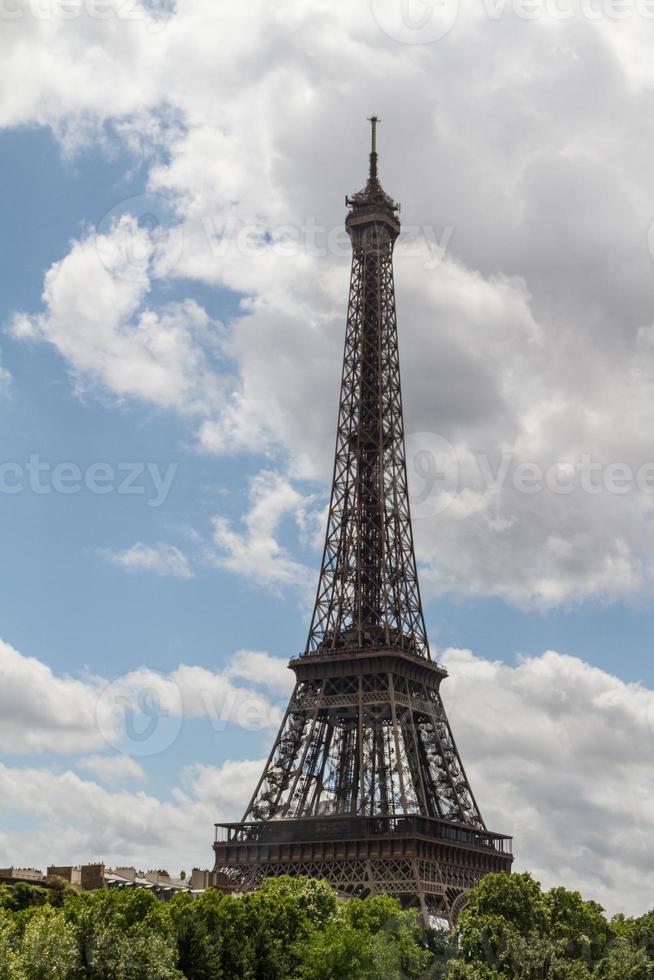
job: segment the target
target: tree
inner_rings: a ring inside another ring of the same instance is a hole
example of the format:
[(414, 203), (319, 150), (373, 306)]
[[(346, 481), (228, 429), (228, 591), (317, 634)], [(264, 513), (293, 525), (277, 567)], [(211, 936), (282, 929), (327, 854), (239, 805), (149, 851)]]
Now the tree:
[(519, 976), (522, 962), (526, 959), (532, 972), (547, 954), (542, 948), (541, 938), (546, 931), (547, 915), (539, 883), (528, 874), (489, 874), (470, 892), (468, 904), (460, 916), (459, 937), (461, 958), (469, 965), (482, 966), (509, 976)]
[(258, 891), (237, 898), (211, 890), (195, 898), (181, 893), (165, 904), (145, 890), (78, 892), (65, 888), (55, 891), (25, 884), (0, 887), (0, 980), (374, 980), (654, 980), (654, 910), (636, 919), (617, 915), (608, 923), (599, 904), (584, 900), (579, 893), (558, 887), (545, 892), (529, 874), (487, 875), (470, 894), (457, 931), (425, 930), (418, 926), (416, 911), (403, 911), (398, 900), (385, 896), (340, 901), (324, 881), (286, 877), (266, 879)]
[(184, 980), (184, 975), (177, 967), (177, 953), (171, 937), (165, 936), (145, 924), (139, 924), (130, 935), (127, 950), (127, 955), (122, 965), (124, 980)]
[(23, 882), (17, 882), (13, 885), (0, 885), (0, 907), (14, 912), (37, 906), (42, 906), (48, 903), (50, 896), (48, 889)]
[(305, 944), (314, 932), (324, 927), (336, 910), (337, 900), (333, 890), (326, 882), (302, 877), (281, 876), (277, 878), (265, 879), (258, 891), (248, 894), (239, 900), (245, 915), (247, 933), (251, 943), (255, 980), (283, 980), (294, 975)]
[(604, 915), (602, 906), (595, 902), (583, 900), (578, 892), (558, 887), (552, 889), (543, 896), (547, 915), (549, 934), (551, 938), (557, 945), (558, 953), (568, 959), (581, 959), (590, 967), (605, 955), (607, 947), (613, 936), (612, 929)]
[(546, 978), (553, 980), (584, 980), (591, 975), (592, 968), (605, 957), (613, 936), (611, 927), (603, 915), (603, 908), (596, 903), (584, 901), (578, 893), (559, 888), (543, 893), (538, 882), (527, 873), (513, 875), (493, 874), (484, 877), (478, 886), (471, 891), (468, 904), (461, 916), (459, 935), (460, 958), (449, 963), (447, 974), (449, 978), (479, 977)]
[(323, 929), (316, 931), (302, 949), (297, 976), (305, 980), (370, 980), (377, 978), (392, 980), (426, 977), (432, 956), (422, 941), (422, 933), (417, 923), (417, 912), (402, 911), (398, 901), (385, 895), (361, 900), (353, 899), (341, 904)]
[(599, 980), (654, 980), (654, 963), (643, 948), (633, 941), (633, 937), (621, 936), (616, 939), (605, 958), (598, 965), (595, 974)]
[(79, 964), (77, 976), (86, 980), (176, 980), (183, 976), (177, 968), (177, 951), (174, 940), (173, 928), (167, 907), (148, 891), (137, 889), (125, 891), (101, 890), (77, 895), (65, 901), (65, 912), (74, 928), (79, 950)]
[(188, 980), (220, 980), (224, 977), (235, 977), (235, 973), (224, 973), (223, 968), (224, 896), (216, 890), (209, 890), (194, 899), (187, 893), (182, 893), (174, 897), (170, 903), (169, 908), (177, 948), (179, 969)]
[(227, 895), (219, 908), (219, 924), (222, 946), (222, 966), (225, 980), (251, 980), (255, 975), (255, 962), (256, 958), (251, 911), (244, 901)]
[(0, 980), (14, 980), (17, 975), (17, 942), (16, 925), (10, 912), (0, 906)]
[(75, 975), (78, 963), (78, 949), (74, 928), (65, 918), (63, 912), (46, 905), (35, 910), (30, 916), (25, 927), (20, 946), (20, 952), (16, 960), (16, 976), (30, 980), (66, 980)]
[(650, 959), (654, 960), (654, 909), (642, 916), (629, 921), (628, 932), (629, 937), (632, 943), (640, 948), (648, 955)]

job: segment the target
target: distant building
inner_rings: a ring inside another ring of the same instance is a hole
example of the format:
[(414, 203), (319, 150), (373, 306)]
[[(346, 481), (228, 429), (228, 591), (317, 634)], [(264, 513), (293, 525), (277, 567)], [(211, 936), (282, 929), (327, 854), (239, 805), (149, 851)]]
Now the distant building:
[(81, 867), (67, 866), (48, 866), (47, 871), (47, 878), (58, 878), (62, 879), (75, 887), (81, 888)]
[(229, 879), (224, 873), (211, 870), (197, 869), (193, 869), (190, 882), (191, 891), (197, 891), (201, 892), (211, 888), (219, 890), (225, 893), (233, 893), (233, 888)]
[(122, 890), (137, 888), (152, 891), (160, 900), (167, 900), (179, 892), (198, 894), (213, 888), (229, 894), (232, 890), (228, 877), (220, 872), (194, 868), (189, 878), (184, 870), (176, 878), (165, 869), (152, 869), (145, 872), (138, 870), (133, 866), (106, 867), (102, 862), (90, 864), (74, 866), (48, 866), (45, 876), (41, 870), (12, 868), (0, 869), (0, 882), (10, 883), (20, 881), (43, 885), (51, 885), (56, 878), (61, 879), (80, 891), (90, 891), (104, 888)]
[(104, 874), (104, 885), (98, 886), (122, 890), (135, 888), (149, 890), (156, 894), (159, 899), (166, 900), (178, 892), (191, 891), (185, 877), (173, 878), (166, 870), (150, 870), (146, 872), (138, 871), (133, 866), (125, 866), (106, 870)]
[(38, 882), (44, 879), (43, 872), (37, 869), (31, 868), (19, 868), (12, 867), (8, 868), (0, 869), (0, 882), (16, 882), (20, 881), (30, 883)]

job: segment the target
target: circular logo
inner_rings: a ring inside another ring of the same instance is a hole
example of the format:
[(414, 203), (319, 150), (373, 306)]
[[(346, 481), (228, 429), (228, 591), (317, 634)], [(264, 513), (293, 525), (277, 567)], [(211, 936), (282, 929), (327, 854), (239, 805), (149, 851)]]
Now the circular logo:
[(454, 447), (443, 437), (435, 433), (423, 432), (406, 435), (407, 478), (411, 513), (413, 519), (431, 518), (445, 511), (455, 498), (458, 490), (459, 472), (458, 458)]
[(99, 729), (108, 746), (130, 756), (143, 757), (159, 754), (174, 744), (181, 730), (183, 710), (181, 693), (176, 683), (169, 676), (150, 670), (119, 676), (103, 688), (96, 709), (96, 716)]
[(433, 43), (448, 34), (457, 20), (459, 9), (459, 0), (371, 0), (372, 13), (380, 29), (390, 38), (400, 43), (412, 45)]
[(96, 248), (103, 264), (115, 277), (134, 282), (147, 282), (167, 276), (174, 270), (181, 255), (183, 246), (183, 227), (177, 220), (171, 203), (166, 197), (156, 194), (143, 194), (124, 199), (116, 204), (101, 218), (96, 227)]

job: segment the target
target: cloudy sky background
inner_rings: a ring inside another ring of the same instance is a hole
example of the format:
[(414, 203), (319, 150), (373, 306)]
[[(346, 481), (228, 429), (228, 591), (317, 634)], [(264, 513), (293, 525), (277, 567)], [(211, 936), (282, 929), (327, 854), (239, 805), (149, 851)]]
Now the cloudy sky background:
[[(519, 1), (274, 3), (195, 0), (164, 11), (122, 2), (76, 6), (7, 0), (0, 8), (1, 323), (0, 348), (0, 521), (5, 559), (0, 575), (0, 865), (100, 860), (151, 866), (208, 866), (214, 820), (239, 816), (266, 755), (288, 693), (285, 660), (304, 645), (329, 485), (349, 268), (342, 199), (365, 180), (368, 114), (379, 113), (382, 182), (403, 205), (396, 282), (415, 531), (432, 648), (452, 671), (443, 691), (471, 780), (489, 826), (516, 836), (517, 866), (601, 900), (610, 910), (643, 911), (652, 901), (654, 670), (651, 654), (654, 529), (654, 175), (653, 13), (644, 0), (523, 4)], [(165, 711), (147, 738), (154, 703)]]

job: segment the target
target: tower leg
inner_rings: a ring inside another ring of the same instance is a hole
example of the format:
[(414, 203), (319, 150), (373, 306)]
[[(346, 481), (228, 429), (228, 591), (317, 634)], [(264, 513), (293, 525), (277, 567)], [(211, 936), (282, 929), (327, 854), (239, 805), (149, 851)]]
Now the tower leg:
[(424, 928), (429, 928), (430, 922), (430, 918), (423, 887), (419, 872), (418, 863), (415, 859), (412, 862), (415, 882), (416, 894), (418, 898), (421, 912), (420, 919)]
[(461, 913), (468, 903), (468, 892), (464, 891), (459, 894), (450, 902), (448, 918), (450, 929), (456, 928)]

